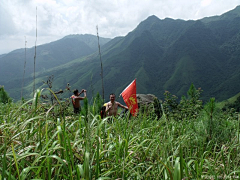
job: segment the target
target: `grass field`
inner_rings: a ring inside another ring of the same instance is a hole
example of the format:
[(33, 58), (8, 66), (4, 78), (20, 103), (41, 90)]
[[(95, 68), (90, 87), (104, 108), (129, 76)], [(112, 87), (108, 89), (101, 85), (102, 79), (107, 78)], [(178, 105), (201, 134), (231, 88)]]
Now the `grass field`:
[(210, 115), (203, 109), (197, 118), (189, 119), (177, 120), (173, 118), (167, 118), (164, 113), (160, 120), (153, 114), (149, 114), (141, 113), (137, 118), (120, 117), (112, 119), (101, 119), (98, 112), (98, 108), (96, 104), (90, 105), (85, 101), (82, 115), (73, 115), (71, 107), (64, 107), (64, 103), (56, 104), (52, 106), (48, 105), (43, 106), (40, 101), (38, 92), (32, 100), (23, 104), (18, 103), (4, 104), (0, 104), (0, 179), (88, 179), (185, 179), (239, 179), (240, 175), (240, 159), (239, 114), (231, 111), (223, 112), (217, 109)]

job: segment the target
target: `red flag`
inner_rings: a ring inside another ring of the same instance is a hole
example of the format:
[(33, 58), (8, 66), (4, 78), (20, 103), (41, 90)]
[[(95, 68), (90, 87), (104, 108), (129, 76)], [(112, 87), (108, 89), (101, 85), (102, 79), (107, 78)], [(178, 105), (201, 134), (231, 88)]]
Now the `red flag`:
[(126, 87), (128, 88), (125, 88), (125, 89), (121, 94), (125, 103), (126, 103), (130, 111), (133, 116), (136, 116), (138, 111), (138, 107), (136, 93), (136, 78), (131, 84)]

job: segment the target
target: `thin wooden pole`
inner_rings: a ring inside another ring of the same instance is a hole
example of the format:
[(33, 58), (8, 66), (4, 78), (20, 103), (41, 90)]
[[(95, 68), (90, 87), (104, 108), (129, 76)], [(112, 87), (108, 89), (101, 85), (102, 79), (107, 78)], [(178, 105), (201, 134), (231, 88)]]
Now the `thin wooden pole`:
[(102, 97), (104, 101), (104, 90), (103, 77), (103, 70), (102, 61), (100, 48), (99, 37), (98, 30), (98, 26), (96, 26), (97, 33), (98, 43), (99, 54), (100, 58), (101, 68), (101, 72), (100, 76), (101, 74), (102, 86)]
[(35, 47), (34, 61), (34, 80), (33, 91), (33, 95), (34, 97), (35, 89), (35, 72), (36, 58), (36, 51), (37, 37), (37, 6), (36, 8), (36, 34)]
[(27, 42), (26, 39), (26, 35), (25, 37), (25, 55), (24, 68), (23, 77), (22, 84), (21, 95), (21, 99), (23, 98), (23, 94), (24, 80), (25, 76), (26, 62), (26, 46)]

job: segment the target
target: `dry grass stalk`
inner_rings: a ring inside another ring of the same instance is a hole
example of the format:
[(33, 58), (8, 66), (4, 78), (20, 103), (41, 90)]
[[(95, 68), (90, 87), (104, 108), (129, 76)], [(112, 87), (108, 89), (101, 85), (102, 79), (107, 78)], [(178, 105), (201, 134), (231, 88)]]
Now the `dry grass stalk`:
[(103, 77), (103, 69), (101, 55), (100, 47), (99, 40), (98, 27), (97, 25), (96, 27), (97, 32), (98, 44), (99, 54), (100, 58), (101, 68), (101, 72), (100, 76), (101, 74), (102, 84), (102, 97), (104, 100), (104, 90)]

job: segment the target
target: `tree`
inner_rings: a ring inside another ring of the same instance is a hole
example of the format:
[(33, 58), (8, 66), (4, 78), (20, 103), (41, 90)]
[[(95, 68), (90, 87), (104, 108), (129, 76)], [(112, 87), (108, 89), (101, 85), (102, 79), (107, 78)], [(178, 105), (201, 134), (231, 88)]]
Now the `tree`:
[(12, 101), (8, 94), (4, 89), (4, 86), (0, 86), (0, 103), (4, 103), (5, 104)]
[(170, 92), (166, 91), (164, 94), (165, 99), (163, 103), (163, 108), (165, 113), (167, 117), (168, 118), (172, 117), (172, 118), (180, 120), (185, 119), (190, 119), (197, 118), (197, 117), (202, 109), (203, 107), (202, 100), (200, 100), (200, 96), (202, 92), (201, 88), (196, 89), (194, 85), (192, 83), (187, 93), (188, 95), (188, 97), (182, 96), (182, 97), (179, 103), (177, 100), (179, 98), (177, 97), (176, 96), (171, 94)]
[(202, 110), (203, 106), (202, 100), (200, 100), (200, 97), (202, 92), (201, 88), (196, 89), (194, 85), (192, 83), (187, 93), (188, 94), (188, 98), (187, 100), (183, 98), (182, 99), (180, 103), (180, 104), (182, 103), (184, 109), (188, 109), (188, 113), (187, 113), (189, 118), (195, 118), (200, 114), (198, 113)]

